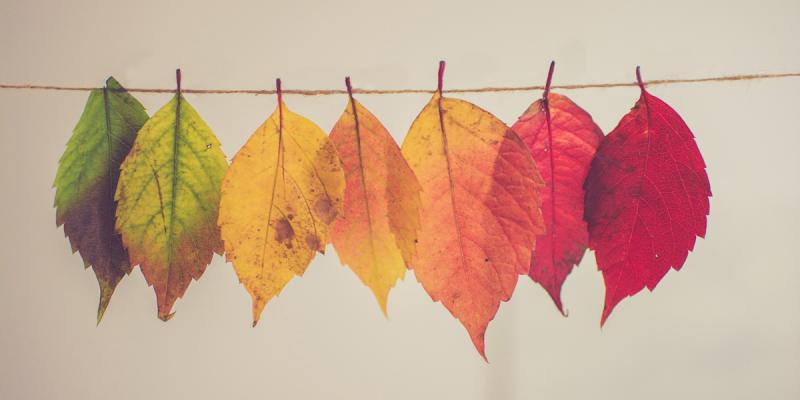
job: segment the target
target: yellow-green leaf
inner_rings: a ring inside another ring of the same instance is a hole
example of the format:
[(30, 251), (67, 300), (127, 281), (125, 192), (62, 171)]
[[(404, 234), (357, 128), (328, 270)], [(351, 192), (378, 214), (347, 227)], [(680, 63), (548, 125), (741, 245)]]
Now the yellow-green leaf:
[(211, 260), (214, 252), (221, 253), (222, 247), (218, 229), (215, 223), (218, 213), (220, 183), (227, 167), (227, 161), (214, 134), (182, 95), (178, 94), (154, 115), (141, 129), (130, 153), (122, 165), (121, 174), (116, 196), (118, 202), (116, 226), (130, 255), (132, 265), (139, 264), (146, 279), (156, 292), (159, 318), (166, 320), (170, 318), (173, 305), (184, 293), (191, 281), (200, 277)]

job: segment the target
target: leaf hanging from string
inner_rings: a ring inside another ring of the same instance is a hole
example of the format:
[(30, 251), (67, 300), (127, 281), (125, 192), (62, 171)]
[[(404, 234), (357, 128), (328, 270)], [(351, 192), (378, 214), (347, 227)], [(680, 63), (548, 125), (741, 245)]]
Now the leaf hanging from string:
[(200, 279), (215, 252), (221, 255), (222, 247), (217, 222), (220, 184), (227, 167), (227, 162), (215, 135), (180, 92), (180, 71), (178, 71), (178, 93), (142, 127), (130, 153), (123, 163), (116, 195), (118, 202), (116, 226), (129, 253), (133, 265), (139, 264), (149, 285), (153, 286), (156, 293), (159, 318), (166, 321), (172, 316), (171, 310), (176, 300), (183, 296), (192, 279)]
[(606, 289), (605, 304), (601, 320), (602, 325), (617, 304), (623, 299), (637, 293), (645, 287), (652, 291), (671, 267), (679, 271), (694, 246), (696, 237), (705, 235), (711, 192), (704, 162), (690, 130), (681, 117), (669, 106), (646, 90), (636, 68), (642, 95), (633, 108), (601, 143), (586, 182), (585, 214), (589, 229), (589, 245), (596, 253), (597, 264), (604, 277)]
[(279, 100), (277, 109), (253, 134), (235, 156), (223, 182), (219, 221), (228, 260), (232, 262), (240, 281), (252, 296), (253, 306), (253, 326), (257, 322), (266, 303), (279, 293), (294, 276), (302, 276), (316, 251), (322, 252), (329, 241), (329, 227), (340, 213), (345, 183), (340, 161), (334, 146), (319, 127), (309, 120), (289, 110), (280, 97), (280, 81), (278, 81)]
[(443, 97), (440, 91), (444, 62), (440, 66), (439, 89), (413, 123), (403, 143), (402, 151), (419, 180), (422, 189), (421, 202), (421, 225), (416, 255), (412, 264), (417, 278), (434, 301), (440, 301), (466, 328), (478, 352), (485, 358), (484, 335), (489, 322), (494, 318), (501, 302), (510, 299), (520, 274), (527, 274), (530, 269), (531, 249), (535, 248), (536, 236), (544, 232), (540, 209), (539, 191), (543, 184), (529, 151), (513, 131), (491, 114), (466, 101)]
[(603, 136), (602, 131), (594, 122), (589, 114), (566, 97), (549, 91), (554, 66), (552, 62), (543, 98), (533, 103), (512, 127), (529, 148), (545, 183), (545, 188), (541, 191), (542, 211), (546, 232), (538, 237), (531, 264), (530, 277), (544, 287), (560, 312), (564, 313), (561, 297), (561, 288), (568, 274), (579, 264), (588, 245), (588, 231), (584, 218), (584, 192), (583, 185), (596, 150)]
[(93, 269), (100, 287), (100, 299), (97, 315), (98, 324), (102, 318), (117, 285), (124, 276), (131, 271), (131, 265), (121, 240), (114, 227), (116, 207), (114, 193), (119, 177), (119, 169), (122, 161), (128, 153), (139, 129), (144, 125), (148, 117), (141, 103), (127, 92), (114, 78), (109, 77), (103, 89), (96, 89), (91, 92), (82, 115), (60, 161), (54, 185), (56, 189), (55, 204), (57, 211), (57, 226), (64, 226), (65, 235), (69, 237), (73, 252), (78, 251), (86, 266)]
[[(331, 232), (332, 243), (342, 263), (348, 265), (373, 292), (382, 311), (386, 314), (386, 305), (389, 291), (398, 279), (402, 279), (413, 254), (419, 222), (420, 185), (393, 138), (379, 120), (350, 95), (350, 99), (342, 115), (330, 133), (330, 139), (335, 145), (343, 163), (346, 179), (343, 214), (335, 223)], [(348, 77), (346, 86), (351, 90)]]

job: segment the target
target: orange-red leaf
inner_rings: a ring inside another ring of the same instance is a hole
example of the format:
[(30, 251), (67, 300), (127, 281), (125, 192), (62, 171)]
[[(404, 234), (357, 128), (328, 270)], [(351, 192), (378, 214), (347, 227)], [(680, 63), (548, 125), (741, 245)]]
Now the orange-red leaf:
[(437, 92), (413, 123), (402, 146), (402, 151), (418, 178), (422, 188), (421, 203), (421, 225), (417, 250), (412, 264), (417, 278), (434, 301), (440, 301), (466, 328), (477, 350), (485, 357), (484, 336), (486, 328), (495, 315), (501, 302), (510, 299), (520, 274), (527, 274), (530, 268), (531, 251), (535, 246), (537, 235), (544, 231), (540, 210), (539, 191), (543, 184), (529, 150), (513, 131), (491, 114), (465, 101), (443, 97)]
[(541, 193), (543, 217), (546, 229), (545, 233), (537, 238), (529, 275), (535, 281), (542, 285), (551, 297), (559, 311), (564, 312), (561, 299), (561, 288), (568, 274), (579, 264), (588, 245), (588, 232), (584, 218), (584, 192), (583, 185), (596, 150), (603, 136), (602, 132), (588, 113), (564, 96), (546, 90), (545, 97), (533, 103), (512, 127), (529, 148), (545, 183), (545, 187)]
[(338, 218), (331, 230), (331, 241), (342, 263), (348, 265), (373, 292), (385, 315), (388, 293), (398, 279), (402, 279), (413, 254), (419, 222), (419, 183), (394, 140), (376, 117), (351, 97), (344, 112), (332, 130), (330, 136), (343, 163), (346, 180), (342, 217)]

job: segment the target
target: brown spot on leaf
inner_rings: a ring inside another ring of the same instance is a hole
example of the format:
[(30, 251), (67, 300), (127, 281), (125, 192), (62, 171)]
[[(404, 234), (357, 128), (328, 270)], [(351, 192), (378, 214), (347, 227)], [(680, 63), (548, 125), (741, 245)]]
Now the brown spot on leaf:
[(310, 249), (316, 250), (319, 249), (320, 245), (320, 241), (318, 237), (314, 234), (310, 233), (305, 238), (306, 243)]
[(291, 240), (295, 237), (295, 233), (289, 221), (285, 218), (281, 218), (275, 222), (275, 240), (284, 243), (288, 248), (292, 248)]
[(314, 204), (313, 209), (316, 216), (326, 224), (330, 224), (336, 217), (337, 213), (332, 204), (329, 198), (325, 197), (317, 200)]

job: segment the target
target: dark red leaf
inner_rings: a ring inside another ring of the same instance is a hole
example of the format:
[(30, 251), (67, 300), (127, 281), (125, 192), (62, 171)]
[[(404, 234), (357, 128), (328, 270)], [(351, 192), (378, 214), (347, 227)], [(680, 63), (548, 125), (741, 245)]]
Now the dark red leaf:
[(615, 306), (622, 300), (637, 293), (645, 287), (652, 291), (671, 267), (679, 271), (685, 261), (689, 251), (693, 249), (697, 235), (704, 238), (709, 207), (710, 186), (703, 159), (694, 140), (694, 136), (680, 116), (667, 104), (647, 92), (640, 78), (641, 97), (630, 112), (624, 116), (618, 125), (602, 142), (586, 181), (585, 215), (589, 228), (589, 245), (596, 253), (598, 268), (603, 274), (606, 288), (605, 305), (601, 320), (602, 325)]

